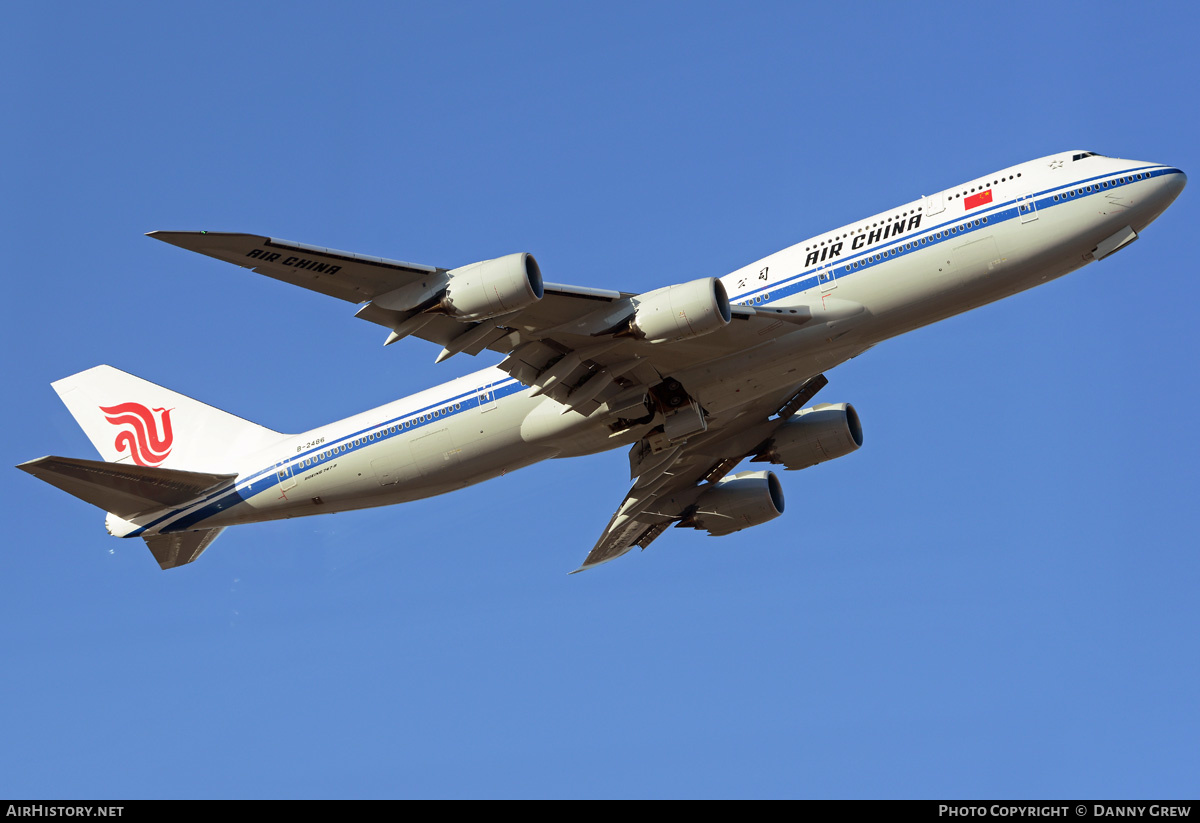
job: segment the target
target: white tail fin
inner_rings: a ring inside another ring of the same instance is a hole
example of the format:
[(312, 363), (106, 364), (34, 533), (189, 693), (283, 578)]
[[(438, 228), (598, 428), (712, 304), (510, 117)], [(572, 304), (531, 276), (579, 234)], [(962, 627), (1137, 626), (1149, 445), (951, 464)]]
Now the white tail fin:
[(240, 459), (282, 440), (286, 436), (106, 365), (101, 365), (53, 383), (53, 387), (105, 461), (130, 463), (142, 466), (180, 469), (195, 472), (229, 472), (239, 468)]

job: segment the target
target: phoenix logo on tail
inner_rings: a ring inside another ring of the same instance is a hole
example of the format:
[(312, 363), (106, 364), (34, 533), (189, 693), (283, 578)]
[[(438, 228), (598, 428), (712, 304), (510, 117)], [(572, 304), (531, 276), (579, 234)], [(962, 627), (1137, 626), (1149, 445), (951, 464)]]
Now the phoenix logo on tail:
[(151, 467), (159, 465), (169, 456), (173, 442), (173, 433), (170, 418), (171, 409), (156, 408), (152, 411), (144, 405), (130, 402), (108, 407), (100, 407), (109, 423), (123, 428), (116, 436), (114, 445), (119, 453), (128, 450), (136, 465)]

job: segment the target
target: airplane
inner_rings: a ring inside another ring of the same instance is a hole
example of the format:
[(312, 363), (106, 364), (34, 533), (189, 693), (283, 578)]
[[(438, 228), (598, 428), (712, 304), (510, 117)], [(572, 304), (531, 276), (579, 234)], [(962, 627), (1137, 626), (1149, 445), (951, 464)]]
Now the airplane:
[(784, 512), (783, 486), (772, 470), (732, 471), (746, 459), (799, 470), (850, 454), (863, 444), (862, 424), (851, 403), (807, 405), (828, 381), (824, 373), (882, 341), (1052, 280), (1128, 247), (1186, 187), (1186, 174), (1170, 166), (1069, 150), (1006, 168), (810, 238), (728, 274), (634, 293), (545, 282), (532, 254), (517, 253), (452, 269), (409, 263), (255, 235), (200, 231), (154, 231), (147, 236), (357, 305), (356, 317), (387, 329), (386, 345), (414, 336), (442, 346), (436, 360), (491, 351), (504, 357), (499, 364), (354, 416), (298, 434), (281, 434), (103, 364), (58, 381), (52, 385), (103, 460), (49, 456), (21, 464), (20, 469), (104, 510), (110, 535), (143, 538), (162, 570), (194, 562), (227, 526), (394, 504), (444, 494), (543, 460), (629, 447), (631, 487), (577, 571), (593, 568), (654, 541), (671, 525), (725, 535), (772, 520)]

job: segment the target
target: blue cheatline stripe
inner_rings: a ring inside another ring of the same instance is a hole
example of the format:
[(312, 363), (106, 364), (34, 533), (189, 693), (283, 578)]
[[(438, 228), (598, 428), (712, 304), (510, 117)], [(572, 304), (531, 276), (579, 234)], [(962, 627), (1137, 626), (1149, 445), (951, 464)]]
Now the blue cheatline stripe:
[[(891, 239), (832, 262), (828, 261), (809, 267), (772, 285), (757, 287), (738, 294), (731, 303), (753, 307), (755, 297), (768, 294), (770, 299), (756, 305), (770, 305), (781, 299), (806, 291), (818, 285), (820, 274), (830, 273), (835, 281), (907, 254), (923, 250), (961, 235), (995, 225), (1020, 216), (1017, 200), (1014, 198), (929, 227), (921, 227), (909, 235)], [(1139, 167), (1102, 174), (1021, 196), (1020, 205), (1033, 204), (1036, 211), (1069, 202), (1071, 198), (1056, 200), (1052, 197), (1107, 179), (1108, 185), (1083, 194), (1084, 197), (1145, 181), (1152, 177), (1182, 173), (1178, 168), (1161, 166), (1157, 167)]]
[[(464, 392), (324, 443), (294, 455), (277, 465), (265, 468), (238, 480), (235, 485), (220, 489), (184, 508), (171, 511), (131, 533), (130, 537), (139, 536), (149, 529), (177, 518), (165, 528), (164, 532), (186, 530), (203, 520), (238, 504), (279, 484), (284, 469), (289, 477), (304, 471), (307, 460), (314, 460), (314, 465), (371, 447), (382, 441), (405, 435), (434, 423), (529, 389), (513, 377), (471, 388)], [(323, 453), (337, 450), (327, 458), (320, 457)]]

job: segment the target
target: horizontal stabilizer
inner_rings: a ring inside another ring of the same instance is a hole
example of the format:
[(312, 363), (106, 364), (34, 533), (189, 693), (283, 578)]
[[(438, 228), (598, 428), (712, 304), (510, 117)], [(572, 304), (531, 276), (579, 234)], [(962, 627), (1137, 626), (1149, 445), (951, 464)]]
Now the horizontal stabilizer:
[(214, 474), (63, 457), (49, 456), (21, 464), (18, 468), (85, 501), (125, 519), (153, 510), (181, 505), (234, 480), (237, 474)]
[(150, 550), (163, 570), (173, 568), (193, 562), (217, 537), (223, 531), (223, 527), (205, 530), (181, 532), (148, 536), (144, 538)]

